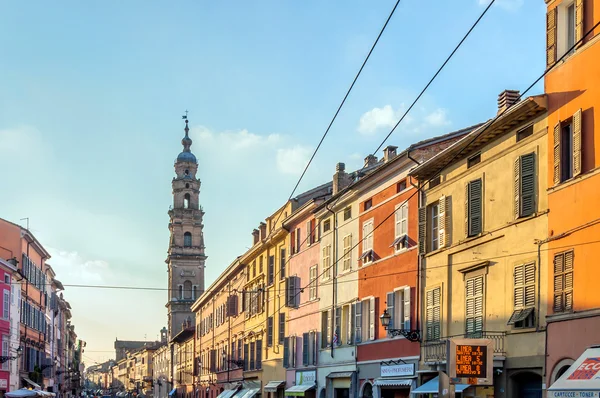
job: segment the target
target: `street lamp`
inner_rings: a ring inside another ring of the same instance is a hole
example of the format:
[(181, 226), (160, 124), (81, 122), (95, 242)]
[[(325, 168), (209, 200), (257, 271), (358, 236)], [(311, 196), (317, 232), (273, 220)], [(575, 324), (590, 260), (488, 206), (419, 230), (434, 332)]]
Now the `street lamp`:
[(419, 330), (401, 329), (388, 329), (391, 321), (391, 316), (385, 308), (384, 311), (380, 317), (381, 324), (391, 337), (401, 335), (411, 342), (420, 342), (421, 338)]

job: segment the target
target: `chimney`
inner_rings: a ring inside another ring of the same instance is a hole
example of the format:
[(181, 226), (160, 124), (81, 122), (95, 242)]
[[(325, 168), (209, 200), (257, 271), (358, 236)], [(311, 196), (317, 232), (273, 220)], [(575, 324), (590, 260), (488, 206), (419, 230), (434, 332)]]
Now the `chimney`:
[(345, 164), (340, 162), (336, 166), (336, 172), (333, 177), (333, 184), (332, 194), (335, 195), (340, 191), (344, 189), (351, 184), (352, 180), (348, 173), (345, 172)]
[(384, 162), (386, 163), (388, 162), (395, 157), (396, 157), (397, 153), (397, 147), (395, 146), (390, 146), (392, 145), (388, 146), (383, 150), (384, 156)]
[(519, 97), (520, 93), (518, 90), (506, 90), (499, 94), (498, 99), (498, 115), (500, 114), (513, 105), (519, 101)]
[(378, 160), (376, 156), (372, 155), (369, 155), (365, 158), (364, 167), (368, 167), (372, 166), (376, 164)]
[(252, 232), (253, 240), (253, 245), (257, 244), (259, 241), (259, 231), (258, 229), (254, 229)]
[(264, 240), (266, 237), (266, 224), (263, 222), (262, 221), (259, 225), (260, 236), (260, 240)]

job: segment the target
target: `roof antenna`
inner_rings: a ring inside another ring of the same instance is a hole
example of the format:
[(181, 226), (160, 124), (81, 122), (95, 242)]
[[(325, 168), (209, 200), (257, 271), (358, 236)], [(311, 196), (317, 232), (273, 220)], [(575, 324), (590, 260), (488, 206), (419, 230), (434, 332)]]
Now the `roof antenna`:
[[(20, 219), (20, 221), (25, 220), (27, 221), (27, 225), (26, 229), (29, 230), (29, 217), (24, 218)], [(187, 114), (187, 111), (186, 112)]]

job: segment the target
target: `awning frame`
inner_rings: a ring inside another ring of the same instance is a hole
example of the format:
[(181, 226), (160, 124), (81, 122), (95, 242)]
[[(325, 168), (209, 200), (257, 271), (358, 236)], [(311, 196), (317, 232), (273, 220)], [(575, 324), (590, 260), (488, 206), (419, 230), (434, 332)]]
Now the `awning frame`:
[(284, 394), (285, 396), (304, 397), (306, 392), (316, 388), (317, 387), (316, 383), (313, 383), (309, 384), (301, 384), (293, 386), (288, 389), (285, 390)]
[(23, 381), (24, 380), (33, 387), (37, 390), (41, 390), (41, 386), (34, 382), (28, 378), (27, 377), (23, 377)]
[(286, 381), (284, 380), (282, 381), (270, 381), (266, 384), (264, 388), (263, 387), (264, 392), (277, 392), (277, 390), (281, 387), (285, 385)]
[(375, 378), (373, 385), (383, 387), (402, 387), (411, 388), (413, 383), (414, 378)]

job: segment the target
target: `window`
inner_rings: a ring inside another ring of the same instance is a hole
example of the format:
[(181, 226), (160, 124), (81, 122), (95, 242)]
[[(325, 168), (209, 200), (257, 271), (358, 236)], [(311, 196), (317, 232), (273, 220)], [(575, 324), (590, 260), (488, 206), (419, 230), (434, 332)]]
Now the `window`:
[(566, 52), (575, 45), (575, 27), (576, 23), (575, 18), (575, 4), (573, 3), (567, 6), (566, 12)]
[(315, 265), (310, 268), (309, 296), (309, 300), (313, 300), (317, 299), (317, 295), (318, 273), (318, 267), (319, 266)]
[(560, 155), (561, 169), (561, 182), (565, 181), (573, 177), (573, 166), (572, 168), (573, 160), (573, 154), (572, 147), (573, 143), (572, 124), (568, 123), (561, 127), (561, 146), (560, 144), (561, 151)]
[(314, 219), (307, 222), (307, 245), (310, 246), (310, 245), (315, 243), (317, 239), (317, 235), (316, 220), (315, 221)]
[(322, 323), (321, 327), (322, 343), (322, 348), (326, 348), (331, 346), (331, 334), (332, 310), (322, 311)]
[(434, 204), (430, 206), (431, 228), (431, 251), (436, 251), (439, 247), (439, 217), (438, 219), (439, 211), (439, 204)]
[(280, 280), (284, 280), (286, 275), (286, 250), (283, 246), (281, 249), (280, 247), (280, 270), (279, 272), (280, 276)]
[(364, 264), (374, 261), (373, 244), (373, 220), (370, 220), (363, 223), (363, 239), (362, 243), (363, 247), (361, 258)]
[(191, 281), (185, 281), (184, 284), (184, 299), (191, 299), (192, 297), (192, 285)]
[(352, 215), (351, 211), (351, 207), (349, 206), (345, 208), (343, 212), (343, 220), (346, 221), (350, 219), (351, 219)]
[(483, 202), (482, 197), (482, 179), (478, 179), (468, 183), (466, 186), (466, 218), (465, 222), (466, 234), (467, 237), (478, 236), (482, 231), (482, 206)]
[(526, 217), (534, 214), (536, 209), (535, 202), (535, 153), (531, 153), (519, 157), (515, 160), (514, 171), (514, 196), (515, 200), (514, 207), (515, 218)]
[(290, 363), (290, 352), (292, 351), (290, 345), (290, 337), (285, 337), (284, 341), (283, 360), (283, 367), (287, 369), (288, 368), (292, 367)]
[(283, 344), (284, 339), (285, 335), (285, 321), (286, 323), (285, 314), (280, 312), (279, 316), (278, 335), (278, 344)]
[(322, 248), (322, 268), (324, 272), (323, 277), (323, 279), (329, 279), (332, 277), (331, 262), (331, 245), (328, 245)]
[(467, 167), (470, 168), (480, 163), (481, 161), (481, 154), (477, 154), (467, 159)]
[(364, 211), (365, 211), (369, 210), (372, 206), (372, 199), (368, 199), (368, 200), (364, 202)]
[(302, 365), (305, 366), (312, 364), (312, 345), (313, 341), (311, 341), (310, 333), (303, 333), (302, 340)]
[(354, 322), (355, 328), (355, 339), (356, 343), (358, 343), (362, 342), (362, 302), (358, 302), (358, 303), (353, 304), (355, 318)]
[(251, 342), (250, 345), (250, 357), (249, 370), (254, 370), (255, 368), (255, 342)]
[(480, 337), (483, 330), (484, 316), (484, 276), (480, 275), (466, 280), (466, 287), (465, 285), (466, 293), (466, 331), (467, 337)]
[(183, 300), (184, 296), (183, 287), (183, 285), (178, 285), (178, 298), (181, 300)]
[(275, 261), (275, 257), (274, 255), (270, 255), (268, 259), (268, 285), (272, 285), (274, 281), (274, 271)]
[(188, 193), (187, 192), (184, 196), (184, 208), (187, 209), (190, 207), (190, 194)]
[(397, 193), (399, 193), (403, 191), (407, 188), (407, 183), (406, 179), (403, 180), (397, 183), (397, 190), (396, 188)]
[(441, 176), (439, 175), (433, 178), (429, 181), (429, 189), (431, 189), (437, 186), (441, 183)]
[(263, 256), (260, 256), (259, 259), (259, 273), (261, 273), (262, 275), (264, 267), (263, 266)]
[(441, 336), (441, 288), (437, 286), (437, 288), (427, 291), (426, 296), (426, 340), (430, 341), (435, 340), (439, 340)]
[(532, 135), (533, 133), (533, 125), (531, 125), (517, 131), (516, 136), (516, 141), (518, 142)]
[(325, 220), (324, 219), (323, 226), (323, 232), (327, 232), (330, 231), (331, 227), (331, 220), (329, 219)]
[(516, 328), (528, 328), (534, 326), (535, 288), (535, 263), (530, 263), (516, 266), (513, 273), (513, 282), (514, 290), (513, 299), (514, 309), (513, 313), (509, 319), (508, 325), (512, 325)]
[(192, 234), (189, 232), (185, 232), (184, 235), (184, 247), (191, 247), (192, 245)]
[[(2, 356), (6, 358), (7, 357), (9, 357), (9, 336), (3, 335), (2, 338)], [(2, 370), (8, 370), (9, 365), (10, 361), (4, 361), (2, 364)]]
[(298, 228), (296, 230), (296, 237), (295, 235), (296, 241), (296, 250), (297, 254), (300, 250), (301, 248), (301, 230), (302, 229)]
[(573, 48), (583, 37), (583, 33), (584, 9), (582, 0), (577, 0), (573, 2), (564, 1), (547, 13), (546, 25), (547, 33), (547, 65), (550, 66), (554, 64), (558, 58), (562, 56)]
[(582, 155), (581, 151), (582, 131), (582, 112), (580, 108), (573, 116), (570, 121), (556, 124), (554, 128), (553, 141), (554, 139), (553, 166), (553, 179), (555, 185), (577, 176), (582, 173)]
[(334, 312), (335, 317), (334, 330), (333, 343), (336, 347), (342, 344), (340, 332), (340, 327), (342, 323), (342, 308), (340, 307), (336, 307), (335, 310), (335, 314)]
[(256, 260), (254, 260), (252, 264), (252, 278), (255, 278), (257, 273), (256, 262)]
[(396, 206), (395, 219), (395, 240), (392, 245), (396, 251), (402, 250), (408, 248), (408, 203), (404, 203), (404, 204)]
[(352, 239), (352, 235), (348, 235), (343, 238), (343, 264), (342, 268), (344, 272), (350, 270), (351, 268), (351, 259)]
[(390, 324), (390, 328), (403, 329), (410, 330), (411, 326), (411, 287), (404, 287), (396, 289), (392, 292), (387, 293), (386, 298), (386, 308), (391, 317)]
[[(363, 300), (359, 303), (361, 308), (355, 307), (356, 312), (357, 332), (357, 342), (369, 340), (375, 340), (376, 324), (378, 322), (375, 305), (375, 298), (371, 297)], [(359, 336), (358, 331), (359, 321), (360, 323), (360, 329), (362, 332), (362, 336)]]
[(195, 300), (198, 298), (197, 293), (197, 285), (193, 285), (192, 288), (192, 299)]
[(257, 340), (256, 343), (256, 369), (262, 369), (262, 340)]
[(573, 250), (562, 253), (556, 254), (554, 257), (554, 293), (553, 308), (555, 313), (573, 311), (573, 276), (574, 254)]
[(4, 274), (4, 281), (6, 284), (10, 284), (11, 283), (10, 279), (10, 275), (8, 274)]
[(8, 320), (10, 317), (10, 290), (4, 290), (3, 299), (3, 318)]
[(267, 346), (270, 347), (273, 345), (273, 332), (274, 327), (273, 322), (273, 317), (268, 317), (267, 320)]
[(300, 278), (296, 276), (291, 276), (286, 279), (286, 307), (298, 308), (300, 301), (299, 293), (300, 287)]

